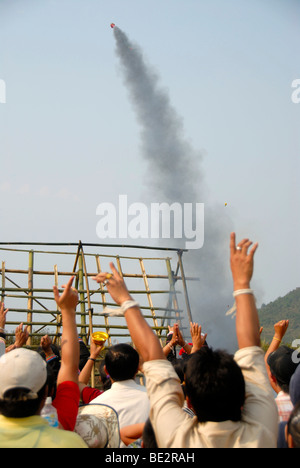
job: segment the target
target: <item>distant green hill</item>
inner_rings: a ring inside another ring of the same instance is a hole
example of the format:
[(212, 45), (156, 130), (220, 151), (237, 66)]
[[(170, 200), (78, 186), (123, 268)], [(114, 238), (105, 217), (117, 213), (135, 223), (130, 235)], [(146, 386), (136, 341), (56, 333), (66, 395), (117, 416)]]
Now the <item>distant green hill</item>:
[(262, 336), (262, 340), (270, 342), (274, 334), (274, 324), (282, 320), (289, 320), (289, 327), (284, 339), (284, 343), (291, 344), (293, 340), (300, 339), (300, 286), (283, 297), (280, 297), (267, 305), (263, 304), (259, 311), (260, 323), (264, 328)]

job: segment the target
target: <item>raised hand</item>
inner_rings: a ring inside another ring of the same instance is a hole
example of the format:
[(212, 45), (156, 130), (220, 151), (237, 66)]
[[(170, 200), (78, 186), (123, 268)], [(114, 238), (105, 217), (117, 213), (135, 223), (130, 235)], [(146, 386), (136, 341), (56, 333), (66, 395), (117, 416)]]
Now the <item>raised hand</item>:
[(73, 276), (68, 282), (67, 284), (62, 286), (64, 290), (63, 294), (61, 296), (59, 293), (59, 289), (55, 286), (53, 287), (54, 295), (55, 300), (58, 306), (61, 310), (66, 310), (73, 311), (76, 309), (78, 302), (78, 293), (76, 289), (72, 287), (73, 282), (75, 277)]

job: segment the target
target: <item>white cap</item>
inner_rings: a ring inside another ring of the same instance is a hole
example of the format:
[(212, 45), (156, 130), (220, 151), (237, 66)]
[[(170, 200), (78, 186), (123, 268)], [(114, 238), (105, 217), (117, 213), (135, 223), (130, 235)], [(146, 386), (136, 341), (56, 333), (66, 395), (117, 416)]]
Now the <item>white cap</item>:
[(28, 398), (33, 399), (37, 398), (37, 393), (45, 384), (47, 380), (47, 367), (46, 363), (38, 353), (24, 348), (20, 348), (7, 353), (0, 358), (0, 398), (4, 397), (6, 391), (16, 388), (24, 388), (29, 390)]

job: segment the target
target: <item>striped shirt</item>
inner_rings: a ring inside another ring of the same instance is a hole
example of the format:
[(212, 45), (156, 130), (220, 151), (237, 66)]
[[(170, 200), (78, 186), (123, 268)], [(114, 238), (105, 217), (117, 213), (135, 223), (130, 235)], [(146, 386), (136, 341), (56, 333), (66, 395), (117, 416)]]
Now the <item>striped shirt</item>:
[(293, 410), (293, 405), (291, 401), (290, 396), (282, 391), (280, 392), (279, 392), (275, 400), (278, 408), (279, 417), (279, 421), (282, 422), (287, 422), (289, 419), (290, 415)]

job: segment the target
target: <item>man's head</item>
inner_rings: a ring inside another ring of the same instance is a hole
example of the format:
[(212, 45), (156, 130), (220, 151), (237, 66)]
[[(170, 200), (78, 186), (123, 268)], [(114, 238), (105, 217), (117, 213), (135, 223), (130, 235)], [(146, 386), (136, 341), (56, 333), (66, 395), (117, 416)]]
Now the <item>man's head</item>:
[(7, 417), (16, 418), (22, 418), (31, 416), (37, 413), (45, 395), (47, 380), (47, 368), (46, 364), (40, 355), (37, 352), (22, 348), (10, 352), (1, 357), (0, 362), (0, 413)]
[(106, 370), (109, 375), (113, 381), (122, 381), (132, 379), (134, 379), (139, 367), (139, 355), (135, 349), (131, 346), (126, 344), (119, 344), (110, 348), (107, 353), (105, 357), (105, 362)]
[(209, 422), (207, 421), (220, 422), (229, 420), (238, 421), (241, 419), (241, 410), (245, 400), (245, 381), (241, 370), (231, 355), (222, 351), (214, 351), (208, 347), (203, 347), (197, 352), (193, 354), (187, 362), (185, 374), (185, 384), (187, 397), (198, 418), (199, 422)]
[(273, 379), (277, 384), (285, 393), (289, 393), (289, 387), (291, 379), (298, 366), (298, 363), (293, 362), (293, 356), (294, 350), (286, 346), (280, 346), (277, 350), (269, 355), (267, 362), (270, 368)]

